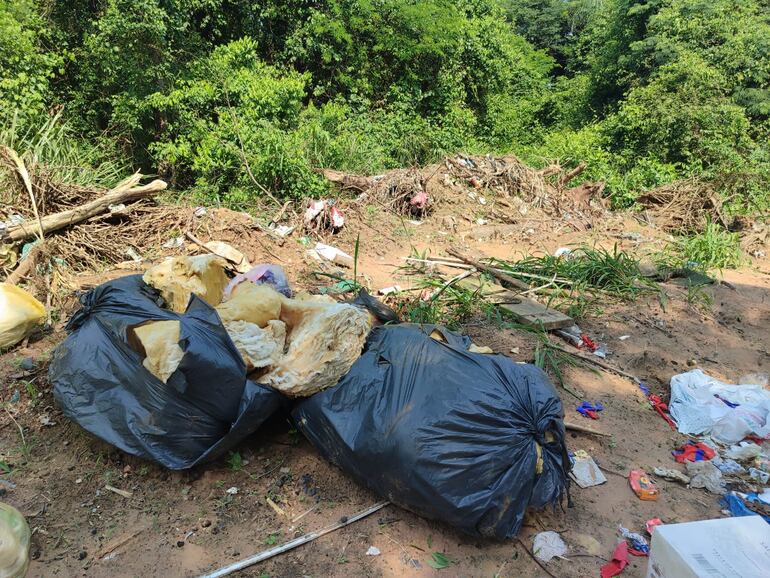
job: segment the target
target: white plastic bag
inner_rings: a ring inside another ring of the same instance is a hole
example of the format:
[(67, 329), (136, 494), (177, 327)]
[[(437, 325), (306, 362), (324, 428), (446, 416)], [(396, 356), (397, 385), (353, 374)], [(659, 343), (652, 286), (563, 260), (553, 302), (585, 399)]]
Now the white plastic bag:
[(700, 368), (685, 373), (673, 376), (671, 380), (671, 399), (669, 406), (671, 416), (676, 420), (680, 433), (699, 435), (708, 433), (716, 441), (727, 444), (734, 444), (751, 434), (764, 438), (770, 436), (770, 392), (759, 385), (733, 385), (727, 384), (707, 375)]
[(38, 300), (22, 289), (7, 283), (0, 283), (0, 349), (11, 347), (26, 337), (46, 316), (45, 307)]

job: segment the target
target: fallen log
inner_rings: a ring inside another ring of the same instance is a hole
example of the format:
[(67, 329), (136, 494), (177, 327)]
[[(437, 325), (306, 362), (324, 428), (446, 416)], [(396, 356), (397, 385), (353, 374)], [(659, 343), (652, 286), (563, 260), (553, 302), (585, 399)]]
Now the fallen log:
[(8, 228), (2, 240), (4, 242), (15, 242), (27, 239), (36, 235), (41, 228), (44, 234), (64, 228), (84, 221), (107, 211), (111, 205), (129, 202), (148, 197), (165, 189), (168, 185), (165, 181), (157, 179), (145, 185), (138, 185), (142, 175), (137, 172), (107, 192), (101, 197), (77, 207), (64, 211), (43, 217), (38, 224), (23, 223)]

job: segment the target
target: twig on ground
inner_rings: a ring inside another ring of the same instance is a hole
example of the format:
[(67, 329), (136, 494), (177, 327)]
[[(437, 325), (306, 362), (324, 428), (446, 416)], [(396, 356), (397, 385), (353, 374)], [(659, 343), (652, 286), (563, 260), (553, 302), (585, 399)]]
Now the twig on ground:
[(218, 578), (229, 575), (233, 573), (288, 551), (312, 541), (326, 534), (330, 533), (364, 518), (378, 511), (391, 503), (388, 500), (377, 504), (350, 517), (344, 518), (340, 521), (325, 528), (317, 531), (308, 533), (300, 537), (278, 546), (263, 551), (255, 555), (224, 567), (202, 576), (200, 578)]
[(536, 564), (545, 572), (552, 578), (558, 578), (546, 568), (544, 564), (540, 562), (530, 550), (529, 550), (521, 539), (522, 538), (517, 538), (518, 542), (525, 551)]

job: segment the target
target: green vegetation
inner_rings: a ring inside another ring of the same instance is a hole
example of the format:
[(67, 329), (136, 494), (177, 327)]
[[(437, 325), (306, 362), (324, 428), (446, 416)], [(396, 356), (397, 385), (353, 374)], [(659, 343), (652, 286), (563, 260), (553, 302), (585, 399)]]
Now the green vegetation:
[(537, 167), (558, 159), (564, 167), (587, 161), (586, 178), (606, 180), (606, 192), (616, 206), (631, 206), (640, 190), (697, 174), (725, 196), (730, 211), (768, 209), (770, 177), (770, 10), (766, 0), (605, 0), (380, 0), (323, 0), (318, 2), (219, 0), (105, 0), (53, 3), (42, 0), (9, 0), (0, 5), (0, 142), (43, 151), (38, 157), (74, 174), (72, 167), (94, 167), (74, 180), (111, 179), (117, 168), (132, 166), (170, 179), (182, 196), (249, 210), (260, 198), (291, 199), (326, 193), (328, 184), (313, 170), (321, 166), (370, 174), (387, 168), (432, 162), (453, 151), (514, 153)]

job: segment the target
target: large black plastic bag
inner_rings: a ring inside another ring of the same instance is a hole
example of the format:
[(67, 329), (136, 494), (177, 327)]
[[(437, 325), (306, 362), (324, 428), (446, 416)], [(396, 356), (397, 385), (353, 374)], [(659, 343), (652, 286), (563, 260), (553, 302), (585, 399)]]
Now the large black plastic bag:
[[(284, 399), (279, 393), (247, 379), (245, 364), (226, 332), (215, 310), (197, 296), (191, 299), (186, 313), (180, 315), (159, 306), (162, 301), (156, 291), (144, 283), (138, 274), (108, 282), (92, 290), (81, 298), (82, 309), (69, 320), (67, 328), (71, 333), (53, 354), (49, 378), (54, 387), (54, 395), (66, 415), (91, 433), (131, 454), (154, 460), (171, 469), (185, 469), (217, 457), (253, 432), (278, 409)], [(148, 320), (176, 320), (180, 320), (180, 346), (186, 352), (178, 368), (165, 385), (142, 365), (142, 357), (127, 344), (127, 329)]]
[[(377, 327), (370, 334), (364, 354), (337, 385), (302, 401), (292, 413), (300, 429), (327, 458), (387, 499), (422, 516), (440, 520), (470, 534), (505, 539), (519, 532), (527, 506), (540, 507), (559, 501), (568, 487), (569, 460), (565, 449), (562, 403), (546, 375), (533, 365), (516, 364), (505, 356), (476, 354), (466, 351), (470, 340), (432, 326), (398, 325)], [(428, 337), (435, 328), (444, 336), (446, 344)], [(542, 456), (542, 473), (536, 473), (539, 452)]]

